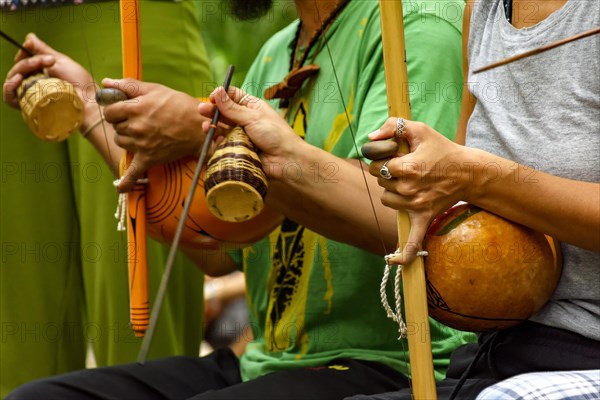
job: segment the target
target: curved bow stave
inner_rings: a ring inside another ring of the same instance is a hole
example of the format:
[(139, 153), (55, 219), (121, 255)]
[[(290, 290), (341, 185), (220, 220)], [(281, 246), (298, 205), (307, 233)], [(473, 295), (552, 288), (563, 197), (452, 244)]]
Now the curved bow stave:
[[(136, 336), (143, 337), (147, 329), (150, 318), (150, 311), (148, 289), (148, 272), (146, 234), (146, 210), (144, 185), (136, 185), (132, 191), (127, 194), (127, 237), (130, 302), (130, 320), (131, 326)], [(120, 7), (122, 42), (123, 76), (138, 80), (142, 79), (140, 27), (140, 5), (139, 0), (120, 0)], [(121, 164), (121, 174), (130, 166), (133, 157), (133, 153), (127, 152), (124, 160)]]
[[(404, 291), (406, 323), (409, 327), (408, 342), (413, 393), (415, 399), (437, 399), (432, 356), (426, 290), (426, 284), (423, 260), (420, 256), (402, 269), (402, 278)], [(407, 119), (411, 118), (404, 33), (402, 1), (380, 0), (380, 7), (383, 50), (387, 90), (389, 115)], [(397, 211), (398, 236), (399, 248), (403, 249), (411, 228), (408, 214), (403, 211)], [(409, 153), (408, 144), (404, 141), (400, 142), (400, 152)]]

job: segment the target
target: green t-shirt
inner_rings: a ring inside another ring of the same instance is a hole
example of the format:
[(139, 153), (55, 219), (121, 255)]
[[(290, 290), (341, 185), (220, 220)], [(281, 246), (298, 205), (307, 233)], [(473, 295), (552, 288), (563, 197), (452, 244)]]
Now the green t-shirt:
[[(243, 266), (246, 275), (249, 310), (254, 339), (241, 359), (242, 377), (246, 380), (284, 369), (322, 365), (337, 358), (350, 358), (382, 362), (406, 374), (408, 365), (407, 344), (398, 342), (398, 325), (386, 317), (381, 303), (379, 289), (385, 263), (382, 257), (324, 237), (290, 220), (286, 221), (266, 238), (234, 256)], [(367, 141), (367, 134), (381, 126), (388, 117), (378, 1), (354, 1), (350, 3), (325, 33), (323, 41), (312, 48), (307, 63), (319, 64), (320, 73), (308, 81), (290, 104), (288, 115), (291, 127), (309, 143), (343, 158), (358, 158), (360, 146)], [(459, 94), (450, 102), (443, 102), (441, 88), (453, 87), (460, 94), (462, 85), (460, 20), (448, 21), (438, 15), (440, 9), (434, 5), (430, 10), (421, 4), (412, 2), (405, 6), (406, 29), (413, 119), (423, 121), (451, 137), (456, 129), (460, 104)], [(296, 21), (275, 35), (265, 44), (248, 73), (243, 89), (260, 98), (266, 88), (281, 81), (288, 72), (293, 40), (299, 22)], [(430, 333), (437, 379), (443, 378), (453, 349), (474, 337), (470, 334), (456, 331), (431, 320)], [(448, 1), (458, 12), (462, 16), (462, 3)], [(270, 103), (276, 108), (279, 104), (277, 100)], [(338, 83), (343, 96), (342, 103)], [(290, 173), (296, 170), (290, 165)]]

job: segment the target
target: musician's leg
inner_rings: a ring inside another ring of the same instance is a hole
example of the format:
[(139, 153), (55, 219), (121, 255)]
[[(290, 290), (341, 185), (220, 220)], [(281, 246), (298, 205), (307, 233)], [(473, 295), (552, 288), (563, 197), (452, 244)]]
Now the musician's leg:
[(29, 400), (34, 399), (57, 400), (92, 400), (125, 399), (164, 400), (186, 399), (209, 390), (216, 390), (241, 382), (238, 359), (229, 349), (223, 349), (202, 358), (181, 356), (146, 362), (145, 366), (135, 363), (92, 369), (88, 369), (31, 382), (19, 388), (9, 395), (6, 400)]
[[(482, 390), (497, 382), (497, 380), (483, 379), (468, 379), (463, 384), (459, 394), (454, 397), (454, 399), (467, 400), (474, 400)], [(345, 400), (414, 400), (413, 388), (409, 388), (393, 392), (371, 395), (359, 395), (348, 398)], [(450, 399), (458, 381), (454, 379), (446, 379), (436, 384), (437, 398), (439, 400), (445, 400)]]
[[(470, 343), (459, 347), (452, 354), (449, 367), (447, 371), (447, 378), (437, 383), (436, 388), (438, 400), (451, 399), (457, 385), (461, 384), (460, 393), (453, 398), (464, 400), (471, 400), (475, 399), (480, 391), (499, 381), (490, 377), (486, 363), (481, 361), (473, 365), (477, 353), (481, 345), (474, 343)], [(373, 395), (368, 395), (362, 394), (346, 399), (349, 400), (413, 400), (413, 387), (392, 392)], [(481, 378), (475, 379), (466, 379), (465, 373), (471, 367), (471, 373), (475, 372)]]
[(273, 373), (217, 391), (213, 391), (194, 397), (188, 400), (250, 399), (273, 400), (285, 399), (289, 400), (296, 399), (301, 400), (338, 399), (355, 394), (362, 393), (371, 394), (401, 389), (408, 386), (408, 381), (403, 375), (391, 368), (378, 362), (339, 359), (331, 362), (325, 366), (312, 368), (298, 368)]
[[(511, 328), (500, 331), (486, 333), (480, 336), (478, 344), (469, 344), (461, 346), (453, 352), (447, 372), (447, 379), (437, 384), (438, 399), (448, 399), (455, 394), (454, 398), (463, 400), (474, 399), (485, 389), (501, 381), (517, 375), (541, 371), (556, 371), (575, 370), (577, 366), (597, 370), (600, 351), (595, 341), (575, 333), (527, 321)], [(397, 392), (373, 396), (355, 396), (351, 400), (411, 400), (411, 391), (402, 390)], [(523, 385), (523, 391), (528, 393), (535, 390), (533, 380), (528, 379), (528, 374), (523, 378), (515, 380), (510, 379), (498, 386), (498, 390), (507, 392), (512, 384)], [(552, 388), (548, 386), (539, 387), (538, 390), (560, 390), (567, 391), (571, 389), (558, 385)], [(587, 376), (582, 377), (593, 389), (596, 376), (592, 371), (592, 379)], [(454, 393), (458, 384), (460, 391)], [(563, 377), (558, 371), (556, 377)], [(566, 376), (572, 373), (567, 371)], [(558, 399), (563, 395), (557, 395)], [(532, 377), (538, 378), (537, 374)]]
[(600, 398), (600, 370), (577, 371), (545, 372), (522, 374), (500, 382), (482, 391), (478, 398), (479, 400), (517, 398), (525, 400), (542, 399), (589, 399)]

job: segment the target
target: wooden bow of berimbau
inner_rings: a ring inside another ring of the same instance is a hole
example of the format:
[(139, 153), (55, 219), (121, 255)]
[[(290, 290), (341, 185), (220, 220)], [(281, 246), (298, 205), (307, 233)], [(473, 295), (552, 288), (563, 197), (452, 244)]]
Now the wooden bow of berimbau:
[[(130, 320), (131, 326), (136, 336), (143, 337), (148, 327), (150, 313), (148, 291), (148, 273), (146, 241), (146, 209), (144, 189), (144, 185), (136, 185), (133, 190), (127, 193), (127, 245), (129, 277), (130, 307)], [(140, 40), (140, 17), (139, 0), (120, 0), (120, 7), (122, 42), (123, 77), (141, 80), (142, 76)], [(129, 167), (133, 158), (133, 154), (127, 152), (121, 170), (121, 174)]]
[[(426, 284), (423, 259), (418, 256), (413, 262), (404, 266), (402, 270), (405, 310), (405, 318), (408, 328), (408, 342), (413, 394), (415, 399), (437, 399), (432, 356), (426, 290)], [(394, 117), (411, 118), (404, 34), (402, 2), (398, 0), (380, 0), (381, 26), (389, 115)], [(399, 210), (397, 214), (398, 232), (398, 246), (401, 250), (410, 231), (410, 221), (407, 213)], [(401, 141), (399, 150), (404, 153), (409, 153), (407, 142)]]
[[(408, 341), (410, 364), (410, 377), (412, 382), (413, 398), (418, 399), (437, 399), (431, 344), (429, 323), (425, 273), (423, 259), (418, 257), (408, 265), (403, 266), (402, 274), (405, 308), (405, 319), (408, 326)], [(411, 119), (406, 58), (402, 2), (398, 0), (380, 0), (381, 29), (389, 116)], [(393, 144), (393, 151), (389, 150), (390, 141), (371, 142), (363, 146), (362, 152), (364, 156), (369, 145), (378, 153), (387, 152), (388, 157), (400, 151), (404, 153), (409, 153), (408, 143), (404, 142)], [(398, 248), (402, 249), (406, 243), (402, 241), (409, 236), (410, 229), (410, 221), (407, 213), (399, 210), (397, 214), (398, 236)], [(332, 67), (336, 69), (330, 51), (328, 51)]]

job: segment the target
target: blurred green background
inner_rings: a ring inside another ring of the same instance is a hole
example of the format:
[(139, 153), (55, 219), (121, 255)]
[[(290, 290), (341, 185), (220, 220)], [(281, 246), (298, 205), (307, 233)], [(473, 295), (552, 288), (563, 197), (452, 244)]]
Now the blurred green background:
[(262, 45), (270, 36), (294, 20), (297, 16), (293, 0), (274, 0), (274, 6), (268, 14), (259, 19), (241, 22), (235, 19), (228, 10), (227, 1), (215, 0), (195, 0), (199, 2), (203, 29), (202, 34), (204, 38), (212, 68), (214, 79), (220, 84), (224, 78), (229, 64), (235, 64), (235, 72), (233, 80), (233, 85), (240, 86), (251, 64)]

